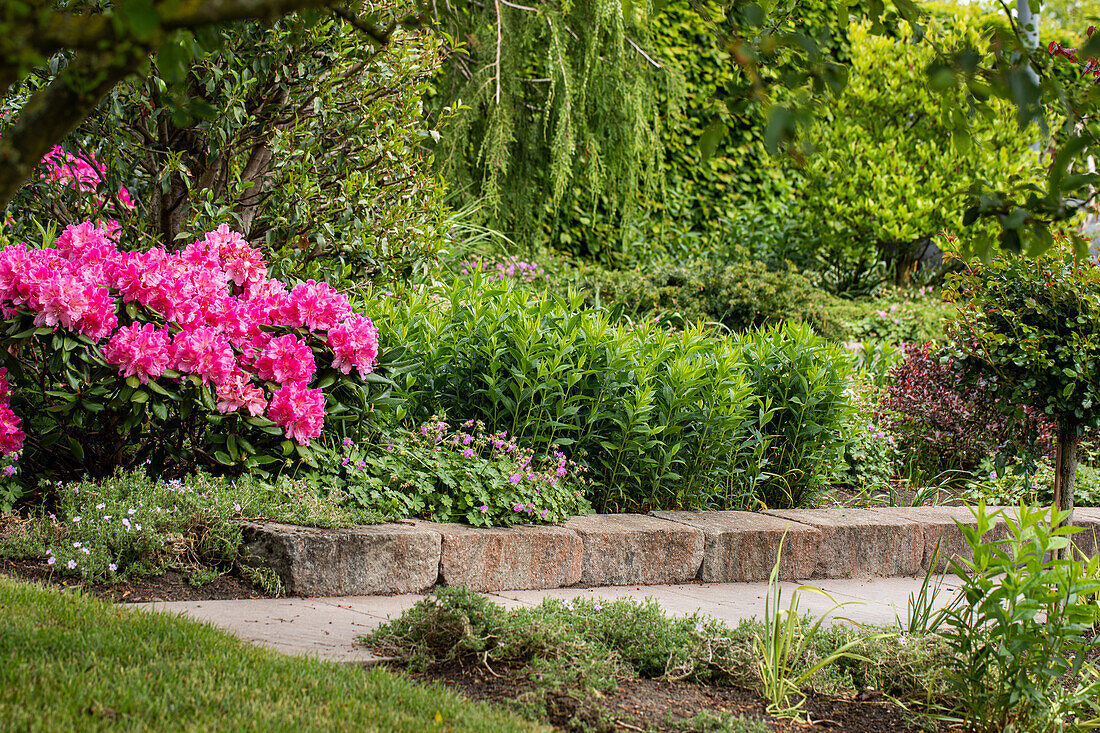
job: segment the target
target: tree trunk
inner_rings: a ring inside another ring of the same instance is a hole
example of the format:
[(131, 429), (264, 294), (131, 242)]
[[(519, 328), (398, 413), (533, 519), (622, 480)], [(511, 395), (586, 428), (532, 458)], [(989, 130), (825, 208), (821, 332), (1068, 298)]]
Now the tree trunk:
[(1077, 464), (1077, 452), (1080, 439), (1075, 421), (1068, 419), (1061, 422), (1058, 429), (1056, 453), (1055, 479), (1054, 486), (1054, 503), (1061, 511), (1069, 513), (1065, 520), (1065, 524), (1072, 524), (1074, 507), (1073, 498), (1074, 481)]

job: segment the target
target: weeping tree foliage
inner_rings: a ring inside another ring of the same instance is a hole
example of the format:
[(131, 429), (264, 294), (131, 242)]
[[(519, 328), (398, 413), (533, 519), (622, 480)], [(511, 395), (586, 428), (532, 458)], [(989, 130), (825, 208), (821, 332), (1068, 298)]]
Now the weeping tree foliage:
[(441, 26), (460, 42), (437, 77), (432, 113), (436, 118), (457, 113), (434, 150), (446, 180), (464, 196), (481, 201), (483, 215), (494, 227), (523, 236), (535, 230), (558, 227), (555, 218), (574, 190), (584, 192), (577, 201), (582, 208), (629, 220), (641, 200), (658, 195), (661, 189), (662, 133), (667, 119), (678, 115), (684, 86), (678, 70), (648, 53), (646, 33), (638, 21), (652, 12), (651, 5), (636, 3), (625, 9), (619, 0), (585, 0), (561, 4), (535, 0), (523, 5), (506, 0), (460, 1), (433, 5)]

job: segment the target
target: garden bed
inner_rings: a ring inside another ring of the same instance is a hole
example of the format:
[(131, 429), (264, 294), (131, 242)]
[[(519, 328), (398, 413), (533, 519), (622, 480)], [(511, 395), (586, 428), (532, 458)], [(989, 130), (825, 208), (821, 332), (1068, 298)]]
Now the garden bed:
[[(603, 696), (602, 708), (606, 717), (606, 727), (626, 731), (729, 731), (749, 733), (772, 731), (787, 733), (825, 730), (858, 733), (896, 733), (902, 731), (946, 731), (948, 726), (915, 719), (906, 710), (877, 692), (867, 691), (849, 697), (809, 696), (806, 705), (808, 720), (792, 720), (767, 715), (765, 702), (751, 690), (729, 686), (718, 686), (648, 679), (634, 679), (621, 682), (616, 690)], [(451, 665), (431, 672), (411, 674), (412, 679), (424, 682), (438, 682), (469, 699), (505, 705), (530, 690), (532, 684), (520, 670)], [(546, 721), (559, 728), (569, 729), (583, 721), (601, 730), (599, 718), (590, 714), (586, 721), (575, 698), (561, 694), (552, 703)], [(731, 724), (730, 718), (744, 721)]]

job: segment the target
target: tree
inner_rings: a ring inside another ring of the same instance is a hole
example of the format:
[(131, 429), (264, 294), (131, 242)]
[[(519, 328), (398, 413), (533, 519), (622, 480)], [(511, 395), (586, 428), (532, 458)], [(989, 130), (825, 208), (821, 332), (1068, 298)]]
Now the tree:
[(1100, 427), (1100, 266), (1088, 258), (1078, 258), (1065, 238), (1057, 246), (1034, 260), (1001, 254), (987, 265), (975, 260), (952, 282), (950, 290), (959, 312), (947, 328), (951, 345), (968, 380), (988, 385), (1001, 396), (1000, 405), (1022, 419), (1021, 406), (1028, 406), (1057, 422), (1054, 503), (1072, 519), (1074, 482), (1078, 446), (1085, 429)]
[(249, 19), (271, 20), (294, 11), (326, 9), (345, 17), (378, 43), (385, 43), (393, 26), (381, 29), (371, 15), (358, 16), (344, 0), (198, 0), (182, 3), (172, 0), (121, 0), (101, 3), (90, 0), (78, 0), (58, 6), (51, 0), (27, 0), (5, 3), (0, 13), (0, 89), (9, 94), (15, 85), (45, 71), (47, 81), (30, 92), (16, 119), (4, 129), (0, 142), (0, 209), (5, 208), (25, 181), (29, 179), (43, 156), (84, 120), (119, 82), (142, 69), (154, 52), (162, 66), (182, 68), (193, 51), (214, 45), (214, 35), (202, 32), (224, 24)]
[[(362, 280), (396, 277), (438, 250), (443, 237), (443, 189), (424, 164), (421, 143), (427, 135), (421, 117), (421, 97), (438, 62), (439, 41), (426, 30), (395, 29), (384, 48), (363, 43), (360, 32), (342, 19), (293, 17), (267, 25), (250, 21), (219, 30), (220, 41), (212, 51), (198, 51), (181, 67), (152, 62), (146, 76), (121, 81), (64, 142), (70, 156), (95, 165), (103, 179), (99, 196), (77, 195), (44, 178), (24, 187), (11, 204), (13, 237), (35, 239), (41, 222), (60, 226), (108, 217), (122, 222), (126, 240), (176, 249), (199, 233), (228, 222), (252, 244), (267, 249), (279, 275)], [(132, 197), (133, 208), (120, 207), (110, 194), (124, 186)], [(19, 95), (12, 95), (13, 117), (19, 115)]]
[[(955, 118), (966, 102), (957, 88), (940, 93), (930, 87), (926, 71), (936, 52), (905, 33), (898, 40), (871, 34), (866, 23), (856, 23), (849, 32), (852, 44), (851, 74), (845, 92), (819, 116), (804, 135), (812, 150), (804, 167), (788, 166), (787, 174), (800, 181), (797, 208), (811, 237), (798, 257), (834, 273), (833, 282), (843, 283), (857, 271), (854, 263), (891, 259), (897, 284), (905, 283), (922, 249), (941, 231), (961, 232), (970, 240), (991, 238), (995, 227), (978, 225), (969, 231), (962, 231), (963, 203), (973, 182), (983, 180), (1001, 188), (1041, 182), (1039, 158), (1030, 148), (1030, 139), (1017, 133), (1012, 105), (998, 99), (990, 100), (989, 124), (973, 130), (969, 139), (952, 138)], [(940, 7), (928, 23), (927, 32), (938, 37), (942, 49), (978, 45), (986, 26), (997, 18), (970, 8)]]

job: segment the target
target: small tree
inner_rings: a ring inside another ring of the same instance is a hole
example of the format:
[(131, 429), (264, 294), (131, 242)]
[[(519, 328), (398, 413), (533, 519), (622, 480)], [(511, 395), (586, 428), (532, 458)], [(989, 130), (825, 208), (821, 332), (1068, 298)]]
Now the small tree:
[(973, 262), (950, 283), (959, 312), (947, 328), (952, 347), (968, 380), (991, 382), (1001, 397), (1000, 407), (1023, 418), (1022, 405), (1041, 411), (1057, 423), (1054, 498), (1058, 507), (1069, 514), (1067, 521), (1072, 522), (1074, 480), (1079, 442), (1085, 429), (1100, 425), (1100, 266), (1091, 260), (1076, 257), (1065, 240), (1036, 260), (1007, 256), (997, 257), (988, 264)]

